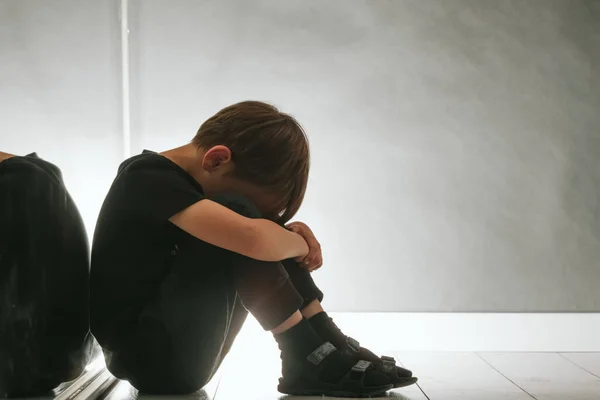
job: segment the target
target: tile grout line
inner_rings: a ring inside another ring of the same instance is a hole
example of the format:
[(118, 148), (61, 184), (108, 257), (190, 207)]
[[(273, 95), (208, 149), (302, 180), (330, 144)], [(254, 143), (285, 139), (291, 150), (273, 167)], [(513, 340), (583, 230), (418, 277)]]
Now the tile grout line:
[(220, 385), (224, 377), (226, 371), (229, 364), (225, 364), (227, 365), (221, 365), (222, 369), (221, 370), (217, 372), (219, 374), (217, 383), (213, 393), (209, 400), (215, 400), (217, 397), (218, 391), (220, 387)]
[(419, 383), (417, 381), (416, 385), (427, 400), (431, 400), (425, 392)]
[(578, 364), (561, 353), (556, 353), (560, 356), (575, 366), (584, 371), (590, 374), (595, 377), (600, 379), (600, 376), (599, 376), (583, 367)]
[[(419, 389), (423, 395), (424, 395), (427, 400), (431, 400), (425, 392), (424, 390), (418, 382), (415, 383), (415, 384)], [(400, 366), (405, 367), (405, 365), (400, 361), (398, 361), (400, 365)]]
[(212, 395), (210, 400), (215, 400), (217, 396), (218, 390), (221, 382), (222, 376), (220, 376), (215, 389), (213, 395)]
[(482, 356), (478, 353), (480, 352), (475, 352), (476, 355), (484, 362), (502, 376), (529, 396), (533, 399), (537, 400), (537, 398), (527, 391), (522, 387), (508, 377), (495, 367)]

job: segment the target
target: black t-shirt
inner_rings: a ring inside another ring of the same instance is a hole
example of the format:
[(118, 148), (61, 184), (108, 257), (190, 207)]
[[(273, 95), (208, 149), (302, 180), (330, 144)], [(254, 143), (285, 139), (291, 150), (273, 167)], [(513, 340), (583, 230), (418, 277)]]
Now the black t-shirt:
[(146, 151), (123, 162), (104, 202), (97, 222), (92, 249), (91, 290), (91, 325), (93, 333), (104, 348), (114, 351), (121, 339), (134, 329), (141, 311), (152, 299), (169, 269), (169, 261), (178, 248), (180, 241), (188, 235), (167, 220), (172, 216), (204, 198), (202, 187), (191, 175), (169, 159), (153, 152)]
[(36, 379), (56, 385), (62, 381), (75, 378), (88, 362), (93, 341), (89, 333), (89, 248), (85, 228), (78, 210), (64, 185), (60, 169), (33, 153), (23, 157), (13, 157), (0, 162), (0, 391), (36, 385)]

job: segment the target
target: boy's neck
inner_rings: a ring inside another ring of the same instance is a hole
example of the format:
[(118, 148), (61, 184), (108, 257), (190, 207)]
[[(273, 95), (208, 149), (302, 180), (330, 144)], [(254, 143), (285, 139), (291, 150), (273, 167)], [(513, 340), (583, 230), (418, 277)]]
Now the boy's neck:
[(189, 144), (159, 153), (161, 155), (167, 158), (176, 164), (184, 170), (198, 182), (203, 188), (205, 194), (210, 195), (223, 190), (228, 190), (222, 187), (222, 182), (214, 181), (216, 180), (207, 176), (202, 167), (202, 160), (204, 156), (204, 151), (198, 148), (193, 144)]
[(14, 157), (16, 156), (8, 153), (0, 152), (0, 162), (1, 162), (10, 158)]
[(168, 158), (175, 163), (188, 172), (200, 163), (202, 159), (202, 150), (197, 148), (192, 144), (188, 144), (183, 146), (161, 152), (159, 154)]
[(202, 184), (200, 174), (197, 172), (202, 169), (198, 167), (201, 165), (203, 153), (201, 149), (197, 149), (193, 144), (189, 144), (169, 150), (158, 153), (167, 158), (176, 164), (197, 180), (198, 182)]

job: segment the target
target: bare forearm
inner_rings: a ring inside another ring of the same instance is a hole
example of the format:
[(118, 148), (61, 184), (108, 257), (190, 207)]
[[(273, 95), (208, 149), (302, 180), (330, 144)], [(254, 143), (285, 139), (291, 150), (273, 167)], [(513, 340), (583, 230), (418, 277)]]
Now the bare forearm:
[(307, 243), (301, 236), (282, 227), (271, 221), (264, 219), (257, 219), (252, 221), (254, 222), (254, 233), (256, 239), (252, 257), (253, 258), (264, 261), (280, 261), (286, 259), (304, 256), (309, 252)]
[(203, 241), (224, 249), (252, 258), (263, 261), (280, 261), (286, 259), (308, 255), (308, 246), (305, 240), (299, 235), (286, 229), (267, 219), (251, 219), (243, 216), (215, 202), (208, 200), (201, 200), (171, 217), (169, 221), (191, 235)]

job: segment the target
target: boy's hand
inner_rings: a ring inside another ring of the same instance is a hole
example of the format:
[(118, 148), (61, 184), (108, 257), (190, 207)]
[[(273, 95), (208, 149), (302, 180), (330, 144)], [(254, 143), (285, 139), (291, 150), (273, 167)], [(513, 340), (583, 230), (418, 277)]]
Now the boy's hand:
[(305, 224), (301, 222), (292, 222), (286, 226), (286, 228), (302, 236), (307, 243), (309, 248), (309, 252), (307, 256), (302, 258), (297, 258), (296, 261), (299, 262), (302, 267), (312, 272), (320, 268), (323, 262), (321, 248), (320, 244), (309, 227)]

